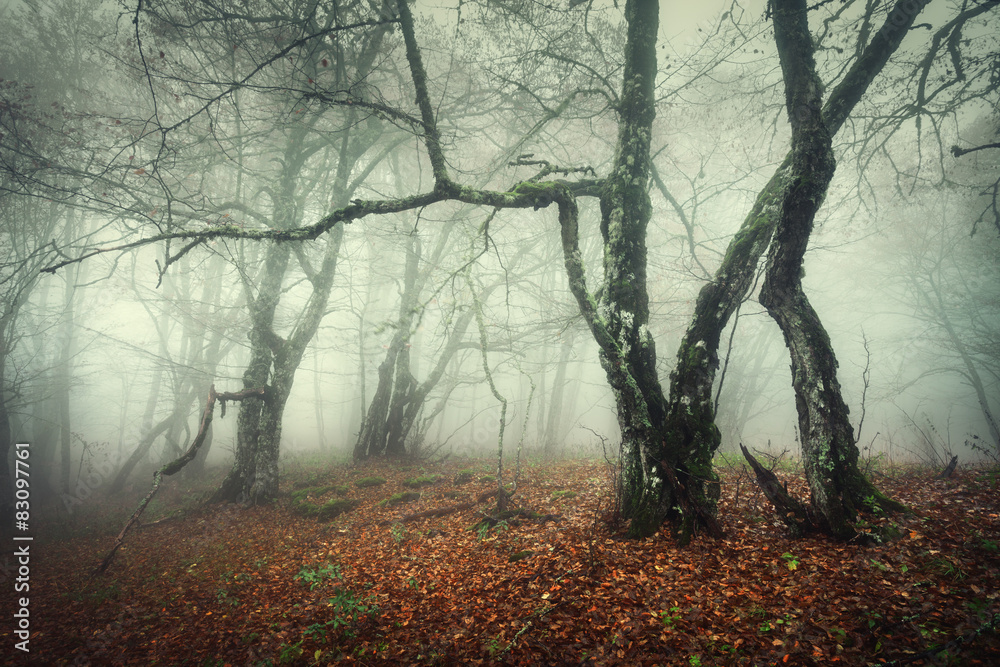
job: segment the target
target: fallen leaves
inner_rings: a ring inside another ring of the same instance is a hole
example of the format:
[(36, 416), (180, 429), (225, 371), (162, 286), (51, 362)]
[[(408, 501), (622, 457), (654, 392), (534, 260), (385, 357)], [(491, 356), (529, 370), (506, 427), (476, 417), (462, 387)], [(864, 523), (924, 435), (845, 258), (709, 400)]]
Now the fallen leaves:
[[(309, 472), (302, 486), (348, 487), (358, 507), (329, 523), (291, 513), (291, 495), (268, 507), (213, 506), (197, 508), (179, 519), (141, 531), (104, 577), (86, 579), (121, 517), (105, 517), (105, 533), (43, 542), (32, 586), (33, 658), (49, 663), (136, 664), (202, 662), (209, 656), (231, 664), (356, 661), (363, 664), (541, 664), (574, 663), (647, 665), (700, 664), (864, 664), (907, 656), (975, 629), (985, 616), (1000, 609), (997, 492), (972, 472), (941, 483), (919, 473), (881, 480), (881, 487), (916, 510), (919, 516), (895, 518), (904, 538), (878, 548), (833, 543), (819, 538), (793, 540), (759, 507), (737, 502), (726, 484), (720, 514), (728, 534), (720, 540), (699, 537), (689, 548), (679, 549), (666, 530), (645, 541), (627, 541), (607, 532), (600, 518), (605, 468), (597, 462), (560, 462), (529, 466), (514, 502), (556, 520), (518, 519), (481, 534), (467, 529), (481, 519), (490, 481), (427, 486), (420, 499), (405, 507), (379, 505), (418, 473), (381, 464)], [(986, 632), (960, 654), (968, 665), (1000, 659), (1000, 638)], [(340, 568), (312, 589), (295, 578), (306, 568), (330, 573)], [(162, 511), (192, 495), (176, 486), (163, 491)], [(360, 488), (352, 482), (377, 475), (385, 485)], [(578, 491), (575, 498), (553, 497), (553, 486)], [(458, 465), (430, 471), (456, 479)], [(377, 613), (349, 615), (349, 610), (374, 607)], [(297, 480), (293, 474), (282, 482), (292, 491)]]

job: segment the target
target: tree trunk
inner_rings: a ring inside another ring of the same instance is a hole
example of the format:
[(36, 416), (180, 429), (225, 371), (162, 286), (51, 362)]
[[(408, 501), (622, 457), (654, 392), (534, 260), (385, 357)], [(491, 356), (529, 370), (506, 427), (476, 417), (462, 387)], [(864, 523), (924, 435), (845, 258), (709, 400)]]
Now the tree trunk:
[(546, 456), (551, 457), (555, 455), (562, 444), (562, 430), (561, 425), (563, 417), (564, 390), (567, 382), (566, 377), (566, 372), (573, 349), (576, 333), (575, 329), (570, 328), (564, 332), (560, 350), (560, 356), (554, 377), (548, 413), (543, 436), (543, 449)]
[[(706, 523), (714, 533), (721, 533), (714, 519), (714, 499), (719, 493), (711, 471), (710, 458), (704, 466), (682, 442), (665, 441), (663, 429), (668, 408), (656, 369), (655, 345), (647, 327), (649, 313), (646, 280), (646, 229), (652, 210), (647, 188), (650, 176), (650, 144), (655, 113), (656, 42), (659, 3), (652, 0), (629, 0), (624, 11), (628, 25), (618, 138), (614, 165), (601, 193), (601, 230), (604, 243), (604, 283), (598, 306), (586, 292), (578, 248), (575, 211), (560, 202), (564, 252), (576, 252), (576, 256), (566, 255), (571, 287), (601, 348), (600, 359), (614, 393), (622, 436), (622, 473), (624, 516), (630, 520), (629, 534), (636, 537), (652, 535), (669, 515), (676, 521), (682, 544), (690, 538), (696, 524)], [(566, 237), (570, 226), (572, 239)]]
[(387, 449), (392, 420), (398, 423), (414, 380), (409, 369), (409, 344), (420, 291), (426, 278), (421, 279), (419, 268), (422, 248), (415, 230), (408, 238), (404, 268), (403, 285), (395, 331), (387, 349), (386, 356), (378, 370), (378, 382), (371, 404), (368, 409), (354, 452), (355, 460), (384, 454), (403, 455), (403, 444), (397, 432), (391, 451)]
[(952, 346), (961, 359), (966, 371), (963, 375), (975, 392), (983, 416), (986, 423), (995, 453), (1000, 457), (1000, 428), (994, 415), (990, 403), (989, 395), (978, 370), (977, 365), (948, 314), (947, 302), (938, 281), (931, 272), (926, 279), (931, 295), (919, 287), (917, 287), (931, 312), (935, 314), (941, 326), (944, 330)]
[[(454, 325), (446, 345), (439, 355), (434, 368), (423, 382), (418, 384), (413, 376), (409, 375), (409, 387), (396, 414), (391, 409), (387, 417), (388, 429), (386, 453), (390, 455), (402, 455), (406, 453), (405, 442), (431, 391), (437, 386), (444, 374), (448, 364), (458, 351), (474, 315), (474, 310), (470, 308), (465, 311)], [(481, 297), (486, 298), (493, 291), (494, 286), (483, 290)]]
[(312, 284), (313, 290), (291, 333), (283, 340), (273, 332), (274, 315), (291, 250), (286, 244), (271, 246), (265, 261), (264, 275), (257, 298), (247, 297), (252, 319), (251, 342), (251, 360), (244, 375), (244, 390), (263, 388), (263, 399), (248, 398), (241, 401), (237, 427), (237, 450), (234, 464), (219, 490), (213, 495), (212, 502), (232, 501), (257, 504), (268, 502), (278, 493), (280, 444), (283, 412), (293, 385), (295, 372), (325, 313), (336, 271), (339, 252), (343, 237), (343, 226), (339, 226), (331, 232), (321, 268), (313, 272), (302, 260), (303, 268)]
[(73, 296), (76, 271), (68, 271), (66, 275), (65, 300), (64, 320), (62, 329), (61, 350), (55, 376), (56, 386), (54, 396), (56, 407), (56, 416), (59, 426), (60, 478), (60, 487), (63, 493), (70, 493), (70, 481), (72, 466), (71, 396), (73, 344), (75, 334), (73, 320)]
[(327, 448), (326, 443), (324, 411), (320, 381), (321, 373), (321, 366), (320, 359), (317, 348), (314, 348), (313, 360), (315, 367), (313, 375), (314, 412), (316, 423), (317, 442), (320, 452), (326, 453)]
[(386, 357), (379, 366), (376, 390), (368, 409), (353, 454), (355, 460), (361, 460), (373, 456), (378, 456), (384, 452), (387, 426), (386, 419), (389, 409), (398, 347), (392, 342)]
[[(691, 322), (679, 346), (674, 369), (670, 375), (670, 387), (663, 430), (666, 454), (687, 451), (692, 472), (706, 482), (703, 502), (714, 507), (714, 476), (711, 472), (711, 461), (722, 440), (716, 424), (711, 392), (718, 364), (718, 354), (722, 332), (751, 287), (760, 259), (768, 248), (780, 213), (783, 193), (787, 190), (792, 168), (791, 151), (758, 196), (748, 215), (730, 243), (723, 260), (712, 281), (705, 284), (699, 292)], [(898, 0), (883, 26), (834, 89), (822, 110), (822, 118), (830, 137), (837, 133), (870, 85), (899, 45), (919, 11), (907, 11), (906, 0)]]
[(823, 518), (825, 530), (838, 539), (850, 539), (857, 534), (851, 524), (860, 508), (874, 504), (887, 511), (903, 509), (874, 488), (857, 466), (858, 451), (836, 373), (837, 363), (828, 335), (801, 287), (802, 264), (816, 213), (823, 201), (836, 168), (831, 139), (820, 110), (822, 86), (816, 74), (805, 0), (775, 0), (772, 5), (776, 42), (785, 82), (787, 111), (792, 127), (792, 164), (760, 294), (760, 301), (779, 325), (791, 356), (792, 385), (795, 393), (805, 471), (815, 509)]
[[(260, 286), (256, 296), (251, 295), (250, 286), (246, 285), (248, 306), (251, 316), (250, 347), (250, 360), (244, 373), (243, 382), (244, 391), (268, 386), (272, 361), (271, 343), (273, 336), (271, 328), (291, 250), (287, 244), (276, 244), (269, 247), (265, 257)], [(264, 406), (270, 395), (269, 388), (262, 398), (251, 397), (241, 401), (237, 419), (237, 437), (235, 459), (233, 466), (212, 498), (211, 502), (247, 502), (251, 497), (251, 490), (255, 483), (258, 445), (264, 420)]]

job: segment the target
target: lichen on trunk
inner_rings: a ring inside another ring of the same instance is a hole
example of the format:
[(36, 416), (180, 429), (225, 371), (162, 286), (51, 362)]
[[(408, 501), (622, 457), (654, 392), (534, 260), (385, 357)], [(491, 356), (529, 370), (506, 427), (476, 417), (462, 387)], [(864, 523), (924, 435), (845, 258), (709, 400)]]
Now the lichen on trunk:
[(836, 168), (830, 133), (821, 113), (822, 87), (816, 74), (805, 0), (776, 0), (772, 5), (776, 42), (785, 82), (787, 112), (792, 128), (792, 163), (788, 183), (782, 195), (781, 213), (767, 258), (767, 268), (759, 299), (780, 328), (791, 357), (792, 384), (795, 394), (805, 472), (815, 510), (822, 518), (822, 529), (839, 539), (852, 539), (857, 533), (852, 523), (865, 504), (890, 512), (903, 507), (883, 496), (862, 474), (857, 465), (858, 453), (846, 403), (843, 399), (836, 373), (837, 363), (829, 337), (804, 292), (801, 279), (803, 262), (816, 213), (823, 201)]

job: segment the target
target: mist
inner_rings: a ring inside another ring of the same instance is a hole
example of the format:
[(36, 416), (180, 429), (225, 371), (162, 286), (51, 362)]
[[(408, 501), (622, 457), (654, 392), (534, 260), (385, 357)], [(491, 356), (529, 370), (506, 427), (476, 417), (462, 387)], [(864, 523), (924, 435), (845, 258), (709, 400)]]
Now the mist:
[(998, 664), (1000, 392), (1000, 0), (879, 2), (583, 0), (0, 0), (0, 535), (9, 540), (0, 581), (13, 589), (2, 635), (30, 664), (687, 664)]
[[(603, 318), (615, 304), (603, 297), (608, 263), (599, 190), (615, 162), (624, 26), (612, 3), (574, 3), (554, 15), (527, 4), (493, 10), (487, 5), (414, 6), (429, 91), (413, 90), (406, 49), (391, 12), (344, 5), (342, 14), (283, 2), (282, 18), (249, 21), (253, 8), (224, 17), (171, 2), (137, 11), (106, 3), (52, 1), (5, 5), (2, 64), (3, 386), (3, 438), (8, 470), (14, 466), (14, 443), (31, 443), (36, 502), (58, 514), (78, 500), (80, 482), (132, 487), (189, 449), (211, 388), (220, 393), (266, 387), (268, 400), (231, 401), (185, 476), (222, 475), (241, 466), (240, 447), (269, 448), (276, 489), (282, 467), (297, 459), (345, 462), (382, 457), (495, 457), (502, 427), (505, 456), (589, 458), (619, 455), (622, 417), (601, 347), (569, 284), (556, 207), (548, 199), (500, 207), (495, 197), (439, 196), (442, 169), (471, 189), (516, 195), (519, 184), (560, 179), (578, 196), (580, 259)], [(997, 213), (997, 91), (979, 57), (995, 46), (996, 17), (987, 14), (968, 25), (960, 81), (943, 51), (922, 71), (903, 55), (892, 60), (833, 145), (837, 165), (802, 262), (803, 289), (828, 333), (860, 455), (934, 464), (995, 459), (1000, 372), (1000, 218)], [(763, 6), (720, 5), (688, 14), (662, 5), (643, 278), (657, 379), (666, 392), (703, 287), (712, 282), (745, 216), (783, 158), (793, 134), (784, 109), (781, 72)], [(711, 455), (738, 455), (739, 445), (798, 458), (801, 438), (786, 340), (758, 296), (766, 262), (762, 256), (746, 294), (724, 328), (709, 393), (720, 442)], [(817, 71), (832, 90), (864, 16), (850, 14), (841, 33), (817, 33)], [(900, 54), (923, 53), (929, 36), (953, 17), (941, 9), (903, 41)], [(243, 493), (263, 473), (242, 471)], [(565, 20), (577, 36), (553, 32)]]

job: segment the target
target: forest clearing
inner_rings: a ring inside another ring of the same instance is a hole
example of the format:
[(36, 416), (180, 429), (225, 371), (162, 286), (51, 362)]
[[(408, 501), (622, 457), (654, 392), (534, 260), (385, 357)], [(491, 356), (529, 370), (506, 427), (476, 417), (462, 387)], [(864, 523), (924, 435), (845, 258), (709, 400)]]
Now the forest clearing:
[[(473, 527), (495, 508), (495, 499), (475, 500), (495, 490), (496, 460), (463, 458), (438, 466), (381, 460), (357, 465), (292, 462), (284, 470), (283, 490), (276, 502), (267, 506), (205, 505), (200, 500), (216, 488), (217, 478), (188, 489), (182, 480), (170, 480), (105, 574), (90, 578), (143, 490), (138, 482), (128, 502), (89, 500), (62, 526), (46, 525), (41, 530), (53, 536), (32, 545), (32, 657), (38, 664), (233, 665), (326, 664), (612, 664), (653, 665), (998, 664), (1000, 637), (989, 623), (1000, 610), (1000, 519), (996, 469), (962, 469), (944, 481), (926, 467), (872, 466), (871, 473), (878, 486), (915, 512), (880, 521), (897, 527), (900, 538), (878, 547), (839, 543), (818, 535), (792, 541), (744, 466), (736, 460), (718, 469), (724, 483), (719, 515), (726, 535), (718, 540), (702, 535), (680, 549), (666, 527), (648, 540), (626, 540), (609, 528), (611, 467), (603, 460), (530, 461), (524, 464), (511, 505), (526, 511), (492, 527)], [(802, 473), (786, 460), (775, 469), (792, 494), (805, 494)], [(339, 499), (353, 500), (354, 508), (331, 519), (309, 516), (309, 510)], [(407, 521), (405, 517), (465, 504), (473, 507), (441, 516)], [(397, 503), (407, 491), (419, 498)]]

